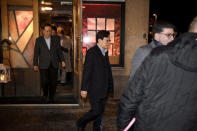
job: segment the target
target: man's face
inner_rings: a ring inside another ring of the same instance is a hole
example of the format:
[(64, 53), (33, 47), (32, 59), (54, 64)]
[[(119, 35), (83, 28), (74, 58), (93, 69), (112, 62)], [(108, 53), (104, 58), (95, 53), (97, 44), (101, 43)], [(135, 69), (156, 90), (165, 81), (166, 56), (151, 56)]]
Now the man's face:
[(107, 49), (110, 44), (110, 40), (109, 35), (108, 37), (104, 37), (102, 41), (102, 39), (97, 40), (99, 41), (99, 44), (102, 48)]
[(176, 35), (174, 31), (174, 29), (170, 28), (164, 28), (162, 32), (158, 33), (155, 34), (155, 40), (156, 40), (161, 43), (161, 44), (166, 45), (173, 40), (174, 40), (175, 35)]
[(56, 35), (56, 31), (54, 30), (52, 30), (52, 36), (55, 36)]
[(51, 36), (52, 32), (51, 27), (49, 26), (45, 26), (44, 30), (43, 31), (44, 36), (47, 38), (49, 38)]

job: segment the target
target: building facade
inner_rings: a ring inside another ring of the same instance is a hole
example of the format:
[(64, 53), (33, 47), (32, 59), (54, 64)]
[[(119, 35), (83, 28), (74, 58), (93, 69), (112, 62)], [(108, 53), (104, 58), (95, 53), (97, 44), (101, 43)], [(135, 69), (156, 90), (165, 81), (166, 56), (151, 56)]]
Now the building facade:
[[(64, 17), (71, 23), (69, 24), (65, 25), (65, 29), (70, 25), (72, 27), (68, 30), (64, 31), (69, 32), (72, 41), (73, 85), (72, 95), (78, 100), (80, 104), (79, 94), (81, 82), (81, 76), (83, 68), (83, 63), (86, 51), (95, 44), (95, 35), (98, 30), (105, 29), (110, 31), (111, 46), (109, 51), (110, 59), (114, 81), (115, 90), (114, 95), (114, 99), (119, 99), (125, 87), (126, 87), (128, 78), (130, 73), (131, 59), (137, 48), (147, 43), (148, 35), (149, 13), (149, 0), (82, 0), (60, 0), (54, 1), (50, 0), (46, 1), (40, 0), (1, 0), (1, 40), (7, 39), (11, 42), (9, 50), (3, 50), (4, 57), (3, 58), (3, 63), (12, 67), (12, 81), (4, 85), (3, 90), (1, 86), (0, 96), (1, 98), (12, 97), (35, 97), (41, 95), (39, 73), (33, 71), (33, 54), (35, 39), (42, 34), (40, 26), (45, 22), (62, 24), (66, 21), (62, 21), (63, 15), (66, 15), (70, 17)], [(61, 18), (55, 17), (54, 13), (48, 14), (43, 11), (43, 2), (50, 7), (55, 7), (49, 3), (59, 2), (63, 5), (68, 7), (67, 9), (71, 7), (71, 13), (64, 8), (60, 11), (55, 13), (62, 13)]]

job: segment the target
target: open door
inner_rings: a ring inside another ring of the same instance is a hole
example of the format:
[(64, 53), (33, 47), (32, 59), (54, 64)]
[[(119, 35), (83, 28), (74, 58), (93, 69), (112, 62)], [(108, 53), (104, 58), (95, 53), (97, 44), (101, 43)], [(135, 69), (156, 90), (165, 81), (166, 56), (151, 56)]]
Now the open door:
[(74, 54), (74, 71), (73, 86), (74, 88), (73, 93), (74, 95), (77, 99), (79, 104), (81, 103), (80, 98), (80, 89), (81, 85), (82, 69), (82, 50), (81, 46), (82, 36), (82, 0), (74, 0), (73, 5), (73, 38), (74, 46), (73, 50)]

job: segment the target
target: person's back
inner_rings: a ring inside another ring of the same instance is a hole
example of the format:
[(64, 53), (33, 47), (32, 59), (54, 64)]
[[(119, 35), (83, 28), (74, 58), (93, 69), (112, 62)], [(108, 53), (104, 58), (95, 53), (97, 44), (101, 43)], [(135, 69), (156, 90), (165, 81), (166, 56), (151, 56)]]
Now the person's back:
[(122, 96), (120, 100), (120, 104), (118, 120), (120, 129), (124, 129), (128, 122), (130, 120), (135, 116), (136, 118), (135, 131), (197, 131), (197, 106), (196, 102), (197, 98), (197, 56), (197, 33), (185, 33), (167, 46), (159, 47), (155, 48), (151, 53), (145, 60), (129, 83), (127, 88)]
[(196, 49), (192, 49), (193, 44), (185, 46), (182, 50), (177, 50), (173, 48), (172, 50), (168, 49), (157, 56), (157, 52), (164, 49), (158, 49), (152, 52), (151, 56), (150, 56), (154, 64), (148, 75), (151, 78), (146, 79), (147, 83), (144, 96), (146, 99), (143, 100), (139, 106), (139, 109), (137, 115), (142, 116), (139, 118), (138, 116), (139, 126), (136, 122), (136, 129), (143, 127), (145, 131), (149, 130), (150, 131), (197, 131), (197, 108), (196, 104), (197, 94), (197, 61), (195, 60), (197, 55), (197, 43), (195, 39), (197, 38), (197, 34), (186, 34), (180, 41), (185, 39), (186, 37), (185, 44), (192, 39), (192, 43), (195, 42)]
[(137, 71), (135, 76), (130, 80), (128, 86), (121, 97), (120, 101), (118, 117), (118, 125), (121, 131), (127, 126), (130, 120), (136, 116), (135, 131), (197, 131), (197, 107), (196, 103), (197, 95), (197, 59), (197, 17), (195, 17), (191, 23), (189, 29), (189, 33), (186, 33), (180, 36), (168, 45), (155, 48), (142, 64)]

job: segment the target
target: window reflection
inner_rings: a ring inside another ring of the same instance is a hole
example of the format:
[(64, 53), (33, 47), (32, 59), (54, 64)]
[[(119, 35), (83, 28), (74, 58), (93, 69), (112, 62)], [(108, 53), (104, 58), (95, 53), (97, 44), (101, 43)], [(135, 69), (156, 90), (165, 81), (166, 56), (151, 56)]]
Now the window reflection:
[(31, 10), (19, 10), (11, 9), (8, 11), (9, 17), (8, 16), (9, 28), (9, 32), (10, 36), (9, 36), (13, 44), (12, 43), (11, 48), (14, 49), (10, 51), (11, 61), (10, 59), (13, 68), (26, 68), (33, 67), (33, 61), (32, 63), (33, 57), (33, 51), (34, 45), (33, 47), (34, 41), (32, 40), (33, 36), (33, 11)]
[(114, 30), (115, 20), (116, 19), (107, 19), (107, 25), (106, 29), (109, 30)]
[(97, 30), (105, 30), (105, 18), (97, 18)]
[(91, 43), (95, 43), (96, 41), (96, 31), (88, 31), (87, 34), (88, 41), (86, 42)]
[(88, 22), (87, 26), (88, 30), (95, 30), (96, 28), (96, 19), (94, 18), (87, 18), (87, 24)]
[(121, 10), (122, 4), (115, 3), (113, 4), (108, 4), (96, 3), (86, 2), (88, 3), (83, 3), (83, 15), (82, 13), (83, 19), (83, 39), (82, 48), (84, 49), (83, 51), (83, 55), (85, 55), (87, 50), (96, 44), (96, 32), (98, 32), (100, 30), (106, 30), (110, 31), (110, 40), (111, 45), (108, 47), (109, 51), (109, 55), (110, 63), (113, 65), (120, 65), (122, 61), (120, 59), (120, 55), (124, 55), (120, 53), (120, 48), (122, 48), (121, 43), (121, 19), (122, 8)]

